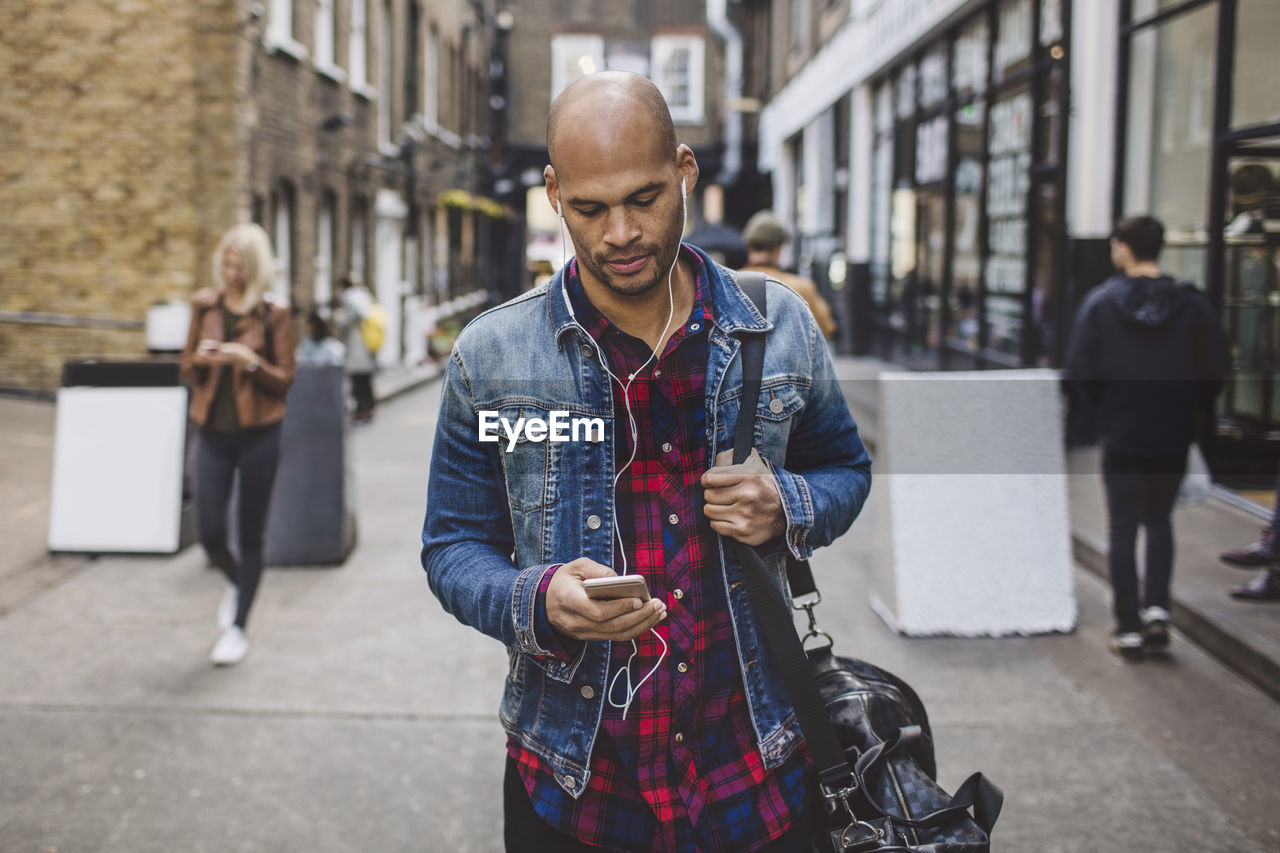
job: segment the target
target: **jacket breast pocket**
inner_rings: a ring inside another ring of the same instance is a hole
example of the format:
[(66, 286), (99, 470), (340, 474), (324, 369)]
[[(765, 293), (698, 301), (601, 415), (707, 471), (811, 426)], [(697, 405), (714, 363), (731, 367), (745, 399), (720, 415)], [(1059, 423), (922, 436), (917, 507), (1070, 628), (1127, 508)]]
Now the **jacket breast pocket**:
[(503, 468), (508, 498), (511, 508), (519, 513), (543, 509), (551, 499), (550, 492), (552, 457), (551, 444), (542, 433), (539, 424), (546, 424), (548, 410), (534, 405), (521, 404), (502, 406), (480, 413), (481, 433), (487, 433), (491, 442), (496, 437), (497, 451)]
[[(799, 417), (804, 406), (803, 388), (787, 377), (763, 381), (757, 405), (753, 445), (764, 457), (780, 463), (785, 459), (787, 444), (795, 419)], [(734, 434), (733, 426), (737, 423), (741, 406), (740, 391), (735, 390), (721, 402), (716, 439), (717, 450), (722, 450), (733, 446)]]
[(785, 459), (788, 441), (795, 419), (799, 417), (804, 405), (804, 399), (796, 385), (788, 381), (779, 381), (762, 387), (758, 401), (755, 428), (755, 447), (767, 458), (780, 461)]

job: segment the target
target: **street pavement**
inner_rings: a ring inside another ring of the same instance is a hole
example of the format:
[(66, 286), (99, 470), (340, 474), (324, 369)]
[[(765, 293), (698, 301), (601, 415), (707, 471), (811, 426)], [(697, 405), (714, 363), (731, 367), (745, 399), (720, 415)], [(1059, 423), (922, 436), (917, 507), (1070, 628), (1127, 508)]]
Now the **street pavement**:
[[(170, 557), (41, 558), (29, 544), (43, 536), (38, 494), (18, 495), (15, 478), (41, 477), (41, 429), (52, 429), (52, 405), (0, 399), (0, 505), (20, 556), (0, 560), (0, 585), (20, 591), (0, 598), (0, 846), (2, 853), (148, 853), (152, 851), (500, 851), (504, 738), (495, 715), (507, 660), (501, 645), (452, 620), (430, 594), (416, 555), (439, 384), (432, 382), (380, 406), (375, 423), (352, 433), (359, 527), (358, 547), (342, 567), (270, 569), (263, 581), (248, 630), (254, 648), (241, 666), (220, 670), (207, 663), (222, 582), (196, 546)], [(865, 593), (879, 508), (874, 496), (848, 536), (814, 556), (814, 571), (825, 598), (818, 615), (842, 654), (868, 659), (905, 677), (921, 694), (934, 725), (941, 782), (949, 788), (980, 768), (1007, 792), (992, 850), (1012, 853), (1071, 851), (1263, 851), (1280, 849), (1280, 720), (1275, 700), (1177, 633), (1169, 659), (1127, 665), (1105, 651), (1110, 625), (1105, 584), (1090, 571), (1076, 571), (1080, 626), (1068, 635), (976, 640), (896, 637), (868, 608)]]

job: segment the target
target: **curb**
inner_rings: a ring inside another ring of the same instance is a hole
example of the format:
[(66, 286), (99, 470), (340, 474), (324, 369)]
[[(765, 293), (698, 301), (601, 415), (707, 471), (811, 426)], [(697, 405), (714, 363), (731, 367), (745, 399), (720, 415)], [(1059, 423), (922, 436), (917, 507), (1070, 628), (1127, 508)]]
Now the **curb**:
[[(1178, 596), (1176, 586), (1171, 590), (1172, 624), (1195, 643), (1231, 669), (1278, 701), (1280, 701), (1280, 664), (1261, 652), (1243, 637), (1229, 630), (1209, 616), (1196, 604)], [(1076, 563), (1109, 583), (1106, 546), (1088, 533), (1072, 529), (1072, 550)]]

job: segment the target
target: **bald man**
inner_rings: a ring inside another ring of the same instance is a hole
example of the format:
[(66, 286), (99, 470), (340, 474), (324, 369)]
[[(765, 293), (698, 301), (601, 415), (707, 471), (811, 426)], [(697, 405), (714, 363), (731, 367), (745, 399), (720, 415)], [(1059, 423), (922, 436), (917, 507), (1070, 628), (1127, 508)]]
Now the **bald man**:
[[(460, 335), (446, 369), (428, 487), (421, 559), (433, 591), (450, 614), (505, 644), (510, 662), (499, 716), (508, 735), (504, 809), (508, 851), (809, 851), (809, 810), (817, 782), (784, 688), (762, 645), (729, 538), (754, 546), (781, 579), (786, 553), (804, 558), (848, 529), (870, 490), (870, 462), (836, 381), (821, 333), (802, 299), (774, 281), (767, 285), (768, 320), (753, 308), (731, 273), (680, 240), (699, 169), (690, 147), (677, 143), (667, 105), (651, 82), (635, 75), (607, 72), (577, 80), (556, 99), (548, 119), (546, 194), (576, 255), (548, 283), (478, 317)], [(729, 464), (742, 384), (738, 334), (767, 332), (755, 452), (744, 465)], [(621, 575), (646, 584), (602, 597), (588, 582)]]

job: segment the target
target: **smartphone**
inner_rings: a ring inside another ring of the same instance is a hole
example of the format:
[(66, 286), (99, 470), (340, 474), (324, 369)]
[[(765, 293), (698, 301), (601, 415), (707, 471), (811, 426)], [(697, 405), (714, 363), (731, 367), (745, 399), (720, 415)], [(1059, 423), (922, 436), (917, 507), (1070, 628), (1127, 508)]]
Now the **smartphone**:
[(636, 598), (646, 602), (650, 598), (644, 577), (636, 574), (630, 574), (621, 576), (590, 578), (584, 580), (584, 586), (588, 597), (594, 600)]

